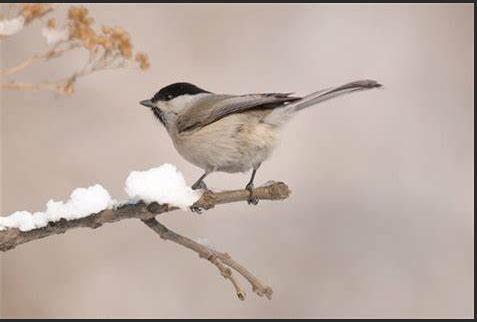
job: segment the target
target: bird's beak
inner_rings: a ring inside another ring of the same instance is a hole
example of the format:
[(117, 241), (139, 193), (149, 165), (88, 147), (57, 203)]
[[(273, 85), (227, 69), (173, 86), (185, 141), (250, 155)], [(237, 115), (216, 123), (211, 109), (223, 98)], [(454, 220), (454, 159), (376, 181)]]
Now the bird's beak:
[(151, 108), (156, 107), (156, 104), (154, 103), (149, 99), (141, 101), (140, 100), (140, 104), (147, 107)]

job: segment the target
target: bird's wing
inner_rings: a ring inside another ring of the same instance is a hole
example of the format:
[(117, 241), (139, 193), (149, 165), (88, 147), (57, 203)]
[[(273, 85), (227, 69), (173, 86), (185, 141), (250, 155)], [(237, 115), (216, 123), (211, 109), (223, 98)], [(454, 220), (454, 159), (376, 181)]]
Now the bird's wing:
[(264, 93), (260, 94), (251, 94), (239, 96), (225, 95), (217, 95), (214, 97), (208, 97), (200, 102), (180, 116), (177, 120), (177, 129), (179, 133), (196, 130), (215, 122), (229, 115), (246, 111), (252, 109), (272, 109), (300, 99), (299, 97), (290, 97), (291, 93)]

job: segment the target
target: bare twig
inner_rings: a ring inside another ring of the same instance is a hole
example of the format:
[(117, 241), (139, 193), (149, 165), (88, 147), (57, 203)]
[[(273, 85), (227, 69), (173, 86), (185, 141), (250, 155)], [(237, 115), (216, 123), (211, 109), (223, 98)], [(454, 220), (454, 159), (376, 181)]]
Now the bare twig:
[(48, 90), (56, 92), (60, 90), (61, 85), (57, 82), (50, 82), (30, 83), (26, 83), (14, 81), (6, 81), (0, 83), (0, 90), (19, 91), (31, 91)]
[[(171, 241), (189, 249), (197, 253), (200, 257), (208, 260), (218, 268), (222, 276), (227, 279), (230, 280), (234, 287), (237, 295), (239, 299), (244, 300), (246, 295), (245, 292), (240, 284), (233, 274), (230, 268), (224, 266), (223, 262), (224, 254), (220, 253), (205, 246), (186, 237), (180, 235), (170, 230), (159, 222), (154, 218), (142, 220), (145, 224), (157, 233), (162, 239)], [(268, 287), (270, 294), (271, 296), (271, 288)]]
[(70, 43), (66, 48), (59, 49), (61, 43), (59, 43), (52, 48), (51, 48), (41, 53), (32, 56), (26, 59), (17, 65), (9, 69), (0, 71), (0, 77), (5, 77), (19, 72), (20, 71), (37, 62), (46, 61), (50, 59), (55, 58), (60, 56), (64, 53), (79, 47), (81, 45), (78, 43)]
[(236, 262), (226, 253), (222, 253), (208, 247), (176, 233), (170, 230), (159, 222), (154, 218), (141, 220), (154, 231), (163, 239), (175, 242), (197, 253), (200, 257), (208, 260), (216, 266), (224, 277), (230, 280), (235, 288), (237, 296), (243, 301), (245, 298), (245, 293), (239, 283), (235, 278), (230, 269), (224, 267), (224, 264), (230, 267), (244, 277), (252, 286), (253, 291), (260, 296), (265, 296), (270, 300), (273, 292), (271, 288), (265, 285), (245, 268)]
[(85, 76), (102, 70), (111, 69), (118, 69), (124, 66), (119, 66), (114, 68), (93, 68), (88, 71), (83, 71), (76, 72), (71, 76), (67, 78), (51, 82), (27, 83), (10, 80), (0, 81), (0, 90), (17, 91), (32, 91), (47, 90), (55, 92), (59, 94), (63, 94), (68, 93), (69, 84), (70, 86), (78, 79)]
[(236, 292), (237, 297), (241, 300), (245, 300), (245, 298), (246, 294), (238, 280), (235, 277), (232, 272), (230, 268), (225, 267), (222, 263), (215, 255), (212, 255), (207, 259), (218, 268), (221, 273), (222, 276), (227, 279), (230, 280), (234, 287)]

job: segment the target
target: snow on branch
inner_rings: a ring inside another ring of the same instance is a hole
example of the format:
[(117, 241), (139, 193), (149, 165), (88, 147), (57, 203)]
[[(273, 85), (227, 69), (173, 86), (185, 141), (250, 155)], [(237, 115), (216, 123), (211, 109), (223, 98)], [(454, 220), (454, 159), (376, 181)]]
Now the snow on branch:
[[(43, 227), (34, 229), (27, 231), (22, 231), (17, 228), (9, 228), (0, 230), (0, 251), (4, 252), (12, 249), (19, 245), (39, 239), (66, 232), (72, 229), (79, 228), (90, 228), (94, 229), (100, 227), (104, 224), (111, 223), (126, 219), (151, 219), (160, 214), (180, 209), (180, 208), (166, 204), (159, 204), (155, 202), (148, 204), (142, 201), (132, 203), (127, 203), (110, 209), (106, 209), (82, 218), (69, 220), (61, 217), (58, 221), (49, 223)], [(249, 191), (244, 189), (219, 192), (207, 192), (193, 205), (206, 210), (221, 204), (247, 200), (249, 196)], [(286, 184), (279, 182), (275, 182), (264, 186), (256, 188), (254, 194), (261, 200), (275, 200), (286, 199), (290, 193)], [(1, 220), (9, 217), (0, 217)]]
[[(272, 289), (261, 282), (245, 268), (233, 260), (228, 254), (217, 251), (208, 242), (200, 241), (194, 241), (170, 230), (159, 222), (155, 217), (160, 214), (190, 207), (207, 210), (221, 204), (242, 201), (246, 201), (249, 197), (250, 192), (246, 189), (217, 192), (207, 191), (201, 195), (187, 186), (181, 173), (172, 165), (167, 164), (143, 172), (133, 171), (126, 181), (126, 191), (132, 199), (125, 203), (120, 203), (111, 199), (109, 193), (98, 184), (86, 189), (80, 188), (75, 190), (67, 202), (49, 200), (47, 204), (47, 209), (43, 212), (30, 213), (25, 211), (17, 212), (5, 217), (0, 217), (0, 251), (6, 252), (22, 244), (55, 235), (65, 233), (70, 230), (81, 227), (95, 229), (107, 223), (112, 223), (126, 219), (138, 219), (158, 234), (162, 239), (174, 242), (195, 252), (202, 258), (206, 259), (219, 269), (220, 274), (232, 283), (239, 298), (243, 300), (245, 296), (245, 292), (237, 279), (233, 274), (232, 270), (244, 277), (252, 286), (253, 291), (260, 296), (265, 296), (270, 299), (272, 294)], [(290, 193), (288, 186), (281, 182), (270, 182), (265, 185), (255, 189), (254, 194), (259, 200), (282, 200), (287, 198)]]

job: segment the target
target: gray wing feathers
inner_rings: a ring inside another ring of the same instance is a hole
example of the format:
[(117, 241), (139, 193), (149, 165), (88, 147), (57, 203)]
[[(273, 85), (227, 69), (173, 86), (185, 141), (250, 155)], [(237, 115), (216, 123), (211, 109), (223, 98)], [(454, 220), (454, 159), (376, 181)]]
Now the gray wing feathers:
[(271, 113), (266, 116), (264, 120), (271, 125), (281, 125), (293, 114), (297, 111), (341, 95), (357, 91), (381, 87), (381, 84), (373, 80), (360, 80), (336, 87), (330, 88), (315, 92), (302, 98), (298, 97), (291, 97), (291, 93), (275, 93), (253, 94), (239, 96), (225, 95), (217, 95), (205, 98), (201, 103), (199, 103), (179, 117), (176, 124), (179, 133), (188, 131), (192, 131), (203, 127), (231, 114), (238, 113), (252, 109), (274, 109)]
[(209, 98), (198, 104), (179, 117), (177, 121), (177, 128), (179, 133), (187, 131), (191, 131), (203, 127), (231, 114), (238, 113), (254, 108), (269, 108), (289, 102), (301, 99), (288, 96), (292, 93), (270, 93), (268, 94), (253, 94), (240, 96), (218, 95), (212, 100)]

